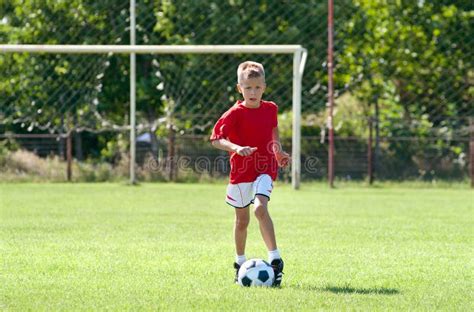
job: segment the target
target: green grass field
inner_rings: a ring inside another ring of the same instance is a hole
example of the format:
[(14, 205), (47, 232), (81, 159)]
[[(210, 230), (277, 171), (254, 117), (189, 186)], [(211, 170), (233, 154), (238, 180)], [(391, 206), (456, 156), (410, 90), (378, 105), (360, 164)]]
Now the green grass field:
[[(474, 307), (473, 284), (473, 230), (474, 192), (466, 186), (447, 188), (426, 188), (407, 185), (373, 188), (350, 185), (331, 191), (321, 184), (305, 184), (299, 192), (293, 192), (288, 185), (277, 185), (270, 203), (270, 210), (275, 224), (279, 246), (286, 265), (282, 289), (242, 288), (233, 284), (233, 209), (223, 203), (225, 184), (145, 184), (135, 187), (117, 184), (0, 184), (1, 221), (0, 226), (0, 310), (30, 311), (43, 310), (210, 310), (222, 311), (285, 310), (427, 310), (472, 311)], [(266, 250), (258, 230), (256, 219), (252, 217), (248, 238), (247, 257), (266, 258)]]

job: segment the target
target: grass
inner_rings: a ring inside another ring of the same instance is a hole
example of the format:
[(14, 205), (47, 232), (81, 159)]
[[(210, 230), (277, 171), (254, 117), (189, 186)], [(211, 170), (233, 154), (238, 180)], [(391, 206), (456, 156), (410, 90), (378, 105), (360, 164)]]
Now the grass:
[[(241, 288), (232, 284), (233, 274), (232, 265), (234, 253), (232, 236), (233, 210), (223, 203), (225, 184), (143, 184), (136, 187), (114, 184), (0, 184), (0, 310), (13, 311), (38, 310), (212, 310), (220, 311), (255, 310), (362, 310), (445, 310), (470, 311), (474, 310), (473, 281), (473, 224), (474, 192), (466, 187), (448, 188), (428, 188), (398, 185), (389, 187), (365, 188), (349, 185), (332, 191), (319, 184), (304, 184), (301, 191), (293, 192), (288, 185), (277, 185), (270, 203), (270, 210), (275, 224), (279, 246), (286, 263), (282, 289)], [(247, 250), (247, 256), (266, 258), (266, 252), (254, 217), (250, 225)]]

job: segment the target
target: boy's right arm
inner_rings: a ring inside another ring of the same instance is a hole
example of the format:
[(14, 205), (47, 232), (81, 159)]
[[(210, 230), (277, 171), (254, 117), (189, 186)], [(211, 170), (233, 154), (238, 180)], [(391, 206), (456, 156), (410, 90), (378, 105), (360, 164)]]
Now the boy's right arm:
[(212, 141), (212, 145), (217, 148), (223, 150), (236, 153), (241, 156), (248, 156), (250, 155), (258, 149), (255, 147), (244, 146), (244, 147), (240, 146), (229, 141), (225, 139), (218, 139)]

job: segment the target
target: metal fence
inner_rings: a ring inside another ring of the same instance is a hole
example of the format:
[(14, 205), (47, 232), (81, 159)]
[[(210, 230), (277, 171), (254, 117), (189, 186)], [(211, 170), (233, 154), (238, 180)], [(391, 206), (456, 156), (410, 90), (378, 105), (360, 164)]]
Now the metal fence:
[[(406, 137), (392, 138), (381, 138), (380, 144), (391, 144), (405, 151), (404, 157), (390, 152), (383, 148), (376, 152), (374, 148), (370, 153), (368, 138), (350, 137), (335, 137), (335, 175), (337, 179), (347, 181), (368, 179), (372, 173), (374, 179), (402, 181), (412, 179), (431, 181), (439, 180), (460, 181), (469, 176), (469, 159), (468, 140), (459, 139), (441, 148), (436, 138), (423, 139)], [(170, 141), (166, 138), (159, 138), (154, 147), (151, 143), (149, 134), (145, 133), (138, 137), (137, 148), (138, 180), (199, 180), (203, 178), (225, 178), (230, 172), (227, 153), (211, 148), (207, 135), (184, 135), (175, 137), (173, 155), (170, 159)], [(323, 180), (327, 178), (328, 158), (328, 144), (322, 140), (320, 136), (306, 136), (302, 138), (301, 173), (302, 181)], [(0, 140), (15, 140), (16, 146), (42, 157), (48, 158), (57, 157), (67, 162), (67, 136), (47, 135), (10, 135), (0, 136)], [(75, 162), (87, 161), (86, 157), (92, 158), (89, 152), (99, 141), (88, 133), (86, 146), (80, 146), (80, 135), (72, 135), (71, 148)], [(111, 170), (125, 160), (128, 164), (126, 144), (121, 147), (115, 146), (98, 159), (112, 165)], [(288, 169), (280, 169), (279, 179), (289, 183), (292, 172)], [(453, 144), (466, 147), (458, 156), (449, 148)], [(286, 150), (291, 150), (291, 139), (286, 139), (281, 141)], [(117, 140), (116, 133), (109, 133), (109, 141)], [(122, 178), (127, 178), (128, 170), (121, 171)], [(85, 178), (72, 175), (72, 179), (81, 180)], [(127, 133), (121, 133), (122, 140), (127, 138)], [(64, 180), (67, 176), (67, 167), (64, 167)], [(82, 148), (82, 154), (77, 153)]]
[[(334, 3), (335, 175), (341, 179), (441, 179), (467, 179), (471, 170), (473, 127), (470, 123), (474, 115), (473, 9), (469, 1), (393, 2), (345, 0)], [(113, 163), (120, 148), (127, 145), (129, 62), (127, 56), (109, 55), (104, 56), (0, 54), (0, 134), (43, 134), (63, 135), (73, 130), (72, 150), (76, 160), (97, 159)], [(328, 157), (327, 98), (327, 26), (328, 4), (320, 1), (262, 1), (251, 3), (236, 0), (207, 3), (188, 1), (144, 1), (137, 1), (137, 44), (300, 44), (309, 50), (303, 85), (302, 108), (302, 178), (308, 180), (326, 178)], [(153, 158), (182, 155), (196, 158), (200, 156), (217, 157), (223, 153), (211, 149), (205, 139), (215, 121), (239, 96), (235, 89), (235, 70), (240, 61), (251, 58), (264, 63), (268, 77), (267, 98), (276, 101), (280, 108), (280, 129), (285, 146), (290, 150), (291, 114), (291, 57), (274, 55), (204, 56), (186, 55), (144, 56), (137, 57), (137, 118), (140, 135), (150, 133), (150, 141), (139, 143), (138, 161), (141, 166), (148, 148)], [(68, 3), (43, 1), (8, 2), (0, 4), (0, 37), (4, 43), (36, 44), (125, 44), (129, 42), (129, 2), (120, 0), (93, 2), (82, 0), (73, 0)], [(64, 140), (46, 142), (16, 136), (17, 144), (42, 156), (64, 153)], [(180, 177), (177, 166), (168, 173), (168, 178)], [(225, 175), (225, 170), (213, 169), (211, 176)], [(316, 168), (307, 170), (308, 159)]]

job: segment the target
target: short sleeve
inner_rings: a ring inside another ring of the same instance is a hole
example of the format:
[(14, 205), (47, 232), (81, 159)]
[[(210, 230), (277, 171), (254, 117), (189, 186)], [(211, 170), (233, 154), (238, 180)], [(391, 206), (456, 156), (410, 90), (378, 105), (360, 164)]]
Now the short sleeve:
[(210, 138), (211, 141), (222, 139), (227, 139), (232, 131), (233, 131), (234, 127), (235, 112), (231, 110), (229, 110), (221, 116), (214, 126)]
[(272, 106), (273, 110), (272, 115), (272, 127), (274, 128), (278, 126), (278, 107), (275, 103), (271, 103), (273, 104)]

